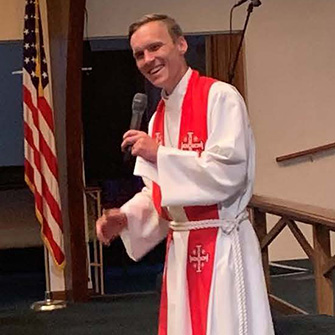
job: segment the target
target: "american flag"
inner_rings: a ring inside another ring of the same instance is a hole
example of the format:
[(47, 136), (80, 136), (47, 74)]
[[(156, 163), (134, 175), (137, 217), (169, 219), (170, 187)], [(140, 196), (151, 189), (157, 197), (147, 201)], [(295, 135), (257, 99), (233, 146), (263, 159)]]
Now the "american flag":
[(58, 168), (55, 139), (54, 116), (50, 97), (51, 92), (47, 64), (43, 40), (41, 15), (38, 0), (27, 0), (25, 9), (24, 26), (23, 65), (23, 89), (24, 111), (24, 138), (25, 160), (25, 180), (34, 194), (36, 215), (41, 225), (41, 236), (56, 264), (62, 268), (65, 264), (65, 258), (63, 238), (63, 229), (59, 191)]

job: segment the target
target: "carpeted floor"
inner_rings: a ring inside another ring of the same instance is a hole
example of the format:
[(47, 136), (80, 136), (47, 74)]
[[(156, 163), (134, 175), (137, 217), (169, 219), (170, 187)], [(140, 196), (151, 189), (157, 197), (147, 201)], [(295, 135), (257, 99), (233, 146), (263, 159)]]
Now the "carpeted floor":
[[(0, 188), (0, 207), (2, 208), (0, 222), (0, 335), (90, 335), (131, 335), (156, 335), (159, 303), (159, 295), (157, 291), (157, 276), (162, 270), (162, 266), (159, 262), (159, 253), (151, 255), (147, 260), (145, 268), (132, 267), (127, 260), (120, 268), (119, 259), (113, 259), (113, 255), (121, 254), (112, 250), (105, 254), (105, 264), (118, 264), (118, 267), (107, 267), (105, 285), (108, 294), (129, 292), (156, 291), (156, 293), (131, 294), (120, 296), (106, 296), (102, 298), (96, 298), (85, 304), (73, 304), (62, 310), (38, 313), (29, 309), (32, 303), (44, 299), (45, 286), (43, 249), (39, 235), (39, 225), (36, 221), (32, 196), (28, 188), (22, 188), (23, 181), (19, 177), (12, 182), (18, 187), (15, 191)], [(276, 335), (335, 335), (335, 317), (316, 315), (316, 306), (314, 290), (314, 282), (310, 264), (295, 263), (290, 261), (282, 264), (290, 266), (304, 267), (308, 270), (292, 274), (284, 268), (272, 267), (272, 292), (281, 298), (303, 309), (311, 314), (307, 316), (283, 316), (274, 312), (274, 322)], [(2, 169), (0, 176), (0, 186), (7, 177)], [(17, 175), (23, 176), (19, 170)], [(118, 247), (116, 241), (113, 246)]]
[[(0, 310), (0, 335), (62, 335), (66, 334), (75, 335), (89, 335), (94, 334), (105, 335), (153, 335), (157, 333), (157, 320), (159, 300), (158, 294), (141, 295), (131, 295), (114, 298), (95, 299), (88, 303), (77, 304), (73, 304), (64, 309), (51, 312), (35, 312), (29, 309), (29, 306), (23, 304)], [(275, 315), (274, 320), (276, 335), (331, 335), (335, 334), (335, 318), (321, 315), (295, 316), (283, 316)]]
[(322, 315), (312, 315), (302, 316), (298, 315), (294, 316), (276, 316), (274, 320), (276, 335), (335, 335), (335, 318), (333, 317)]
[(157, 324), (158, 295), (140, 295), (96, 301), (86, 303), (69, 305), (67, 308), (50, 312), (35, 312), (29, 309), (29, 306), (19, 305), (15, 307), (0, 310), (0, 334), (3, 335), (62, 335), (66, 334), (77, 335), (95, 334), (104, 335), (124, 335), (128, 334), (137, 335), (152, 335), (156, 333)]
[[(158, 266), (144, 267), (142, 274), (139, 268), (115, 269), (106, 269), (106, 285), (107, 293), (138, 291), (157, 291), (150, 293), (133, 293), (115, 296), (110, 295), (92, 299), (89, 303), (72, 304), (63, 310), (58, 310), (51, 312), (34, 312), (29, 308), (32, 303), (44, 299), (45, 283), (43, 269), (43, 252), (38, 248), (32, 248), (30, 252), (31, 258), (24, 257), (21, 250), (0, 252), (0, 335), (62, 335), (66, 334), (75, 335), (103, 334), (114, 335), (157, 335), (157, 325), (159, 302), (159, 295), (157, 289), (157, 275), (163, 270)], [(272, 266), (272, 292), (312, 314), (306, 316), (282, 316), (274, 311), (274, 323), (277, 335), (335, 335), (335, 317), (316, 315), (313, 277), (308, 264), (295, 263), (291, 262), (287, 265), (303, 266), (306, 270), (301, 272), (293, 273), (283, 268)], [(20, 265), (19, 272), (16, 264)]]

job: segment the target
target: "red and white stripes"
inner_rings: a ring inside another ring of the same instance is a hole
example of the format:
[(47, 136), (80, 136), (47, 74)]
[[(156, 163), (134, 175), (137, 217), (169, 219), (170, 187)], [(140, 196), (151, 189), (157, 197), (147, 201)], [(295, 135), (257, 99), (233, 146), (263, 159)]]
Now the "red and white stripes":
[(24, 23), (23, 62), (24, 135), (25, 167), (25, 179), (35, 196), (35, 206), (37, 218), (41, 224), (41, 235), (56, 264), (60, 267), (64, 267), (65, 259), (63, 236), (63, 229), (59, 189), (58, 166), (55, 139), (54, 114), (50, 97), (51, 90), (46, 55), (44, 46), (41, 14), (38, 0), (26, 0)]
[(35, 204), (37, 217), (41, 224), (41, 231), (44, 242), (46, 243), (57, 265), (64, 266), (63, 231), (59, 191), (57, 159), (55, 147), (55, 141), (54, 128), (51, 108), (45, 98), (37, 96), (37, 91), (29, 82), (30, 78), (29, 74), (24, 74), (24, 84), (23, 88), (24, 104), (24, 132), (25, 136), (24, 140), (25, 154), (25, 178), (35, 197)]

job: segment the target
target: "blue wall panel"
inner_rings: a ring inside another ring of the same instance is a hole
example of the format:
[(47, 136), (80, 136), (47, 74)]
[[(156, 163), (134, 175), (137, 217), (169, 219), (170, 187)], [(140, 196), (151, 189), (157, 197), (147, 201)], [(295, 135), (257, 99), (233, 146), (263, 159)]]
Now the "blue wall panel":
[(22, 74), (12, 74), (13, 71), (17, 71), (22, 69), (22, 44), (21, 40), (16, 42), (6, 42), (0, 43), (0, 166), (14, 166), (23, 165), (23, 117), (22, 94)]

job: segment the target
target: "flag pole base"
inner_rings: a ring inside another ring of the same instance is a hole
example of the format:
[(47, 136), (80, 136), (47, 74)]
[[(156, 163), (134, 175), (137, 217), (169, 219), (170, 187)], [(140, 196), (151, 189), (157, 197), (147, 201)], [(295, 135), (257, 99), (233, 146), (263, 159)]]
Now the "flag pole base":
[(37, 312), (44, 312), (51, 311), (59, 309), (62, 309), (67, 307), (66, 301), (58, 300), (47, 299), (43, 301), (38, 301), (34, 303), (30, 306), (31, 309)]
[(46, 283), (45, 300), (41, 301), (38, 301), (34, 303), (30, 306), (30, 309), (35, 311), (38, 312), (46, 312), (64, 308), (67, 307), (66, 301), (60, 300), (56, 300), (52, 299), (52, 293), (50, 289), (50, 275), (49, 270), (50, 272), (49, 257), (49, 252), (45, 244), (44, 246), (44, 253), (45, 269)]

